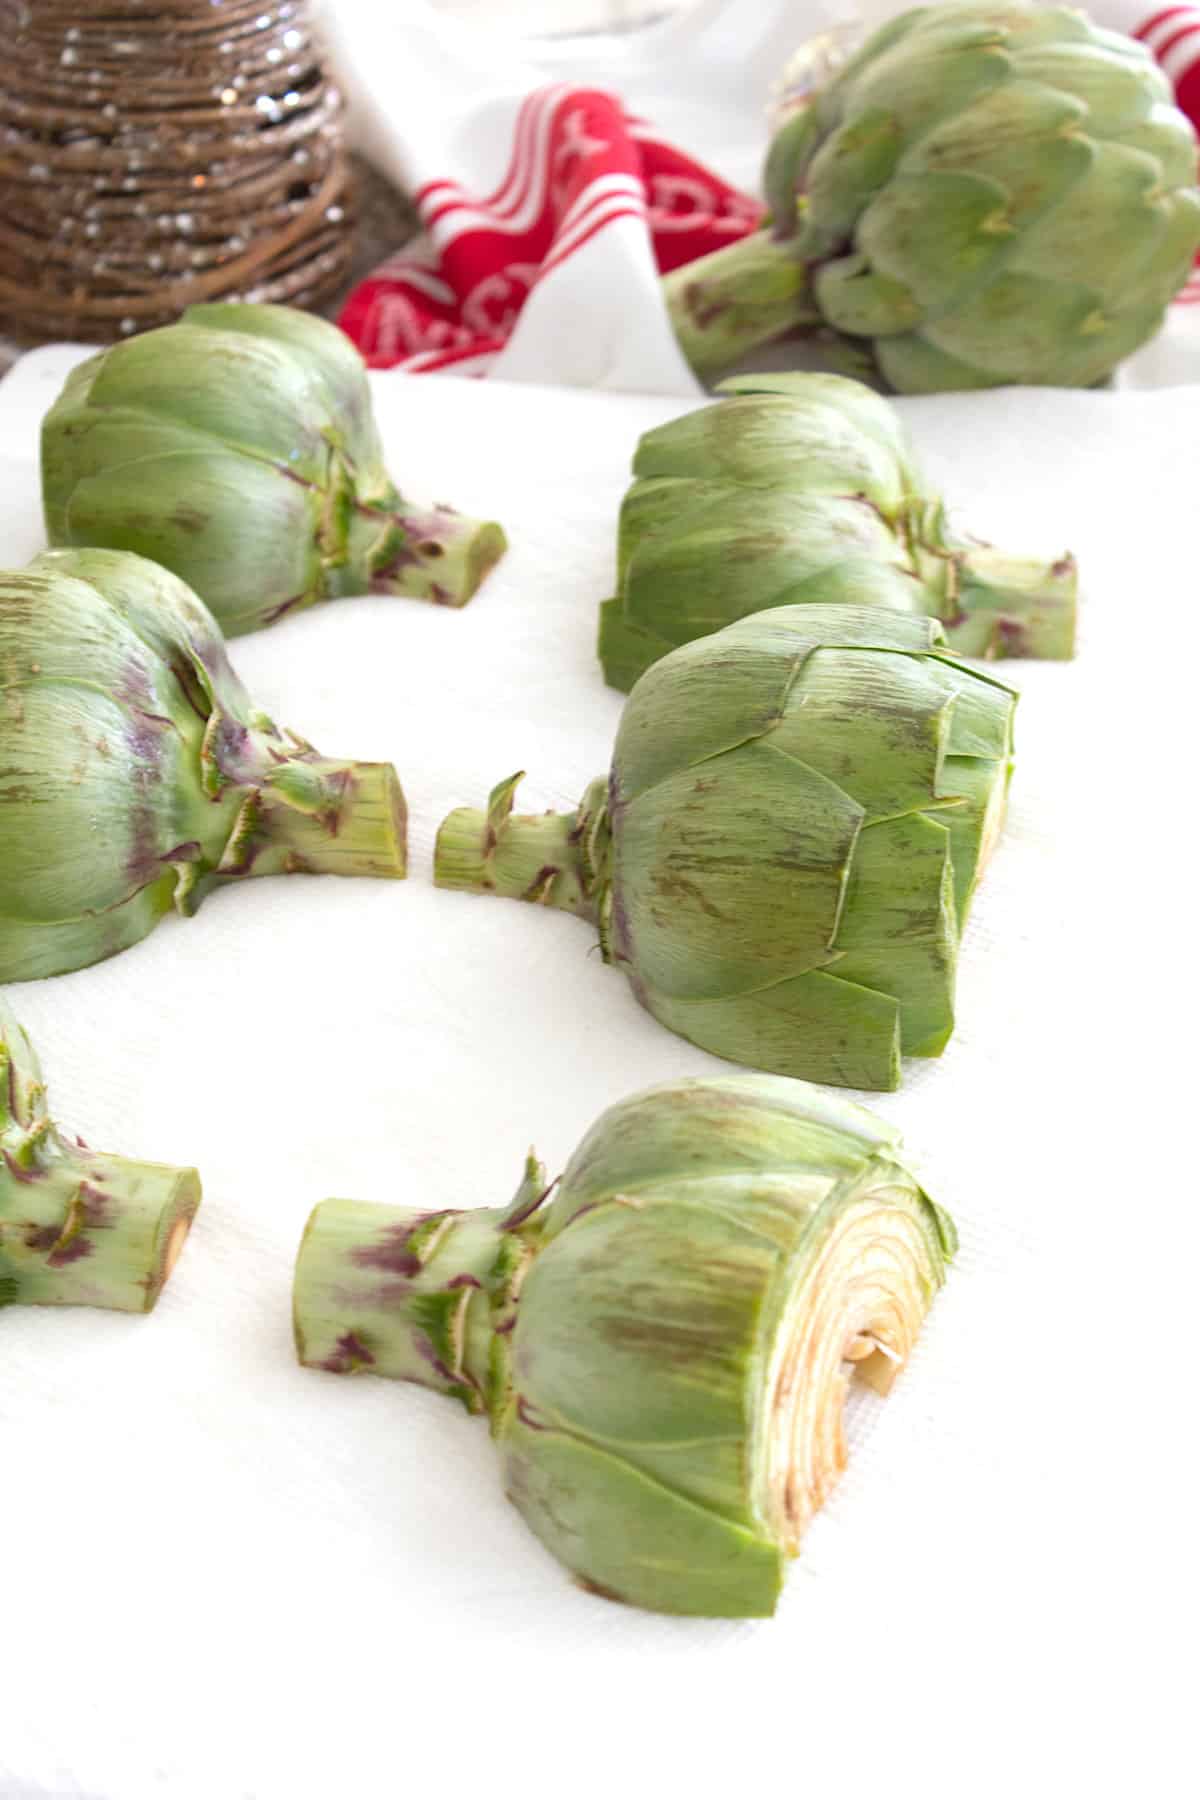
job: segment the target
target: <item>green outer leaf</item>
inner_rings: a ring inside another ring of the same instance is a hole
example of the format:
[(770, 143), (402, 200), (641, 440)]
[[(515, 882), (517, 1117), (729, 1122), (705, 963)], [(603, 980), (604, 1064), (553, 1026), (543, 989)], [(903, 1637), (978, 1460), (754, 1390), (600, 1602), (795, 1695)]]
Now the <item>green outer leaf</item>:
[(607, 1109), (579, 1143), (544, 1214), (543, 1229), (547, 1241), (563, 1229), (579, 1211), (614, 1192), (629, 1193), (651, 1183), (712, 1176), (752, 1176), (763, 1168), (807, 1175), (818, 1169), (837, 1179), (862, 1172), (873, 1154), (897, 1151), (900, 1134), (895, 1127), (842, 1096), (767, 1075), (742, 1075), (687, 1078), (647, 1089)]
[(677, 1200), (668, 1188), (608, 1199), (574, 1220), (537, 1259), (522, 1288), (513, 1348), (512, 1376), (523, 1414), (608, 1451), (691, 1499), (752, 1530), (757, 1525), (746, 1445), (764, 1383), (760, 1360), (764, 1302), (779, 1260), (778, 1245), (756, 1231), (750, 1195), (730, 1215), (709, 1205), (711, 1190)]
[(867, 825), (858, 837), (837, 939), (840, 956), (834, 971), (840, 979), (895, 996), (900, 1005), (901, 1053), (908, 1055), (938, 1055), (947, 1043), (954, 1024), (954, 991), (959, 932), (954, 893), (946, 810), (933, 815), (917, 813)]
[(864, 644), (884, 648), (928, 650), (942, 640), (941, 627), (931, 619), (871, 607), (841, 606), (775, 608), (727, 627), (719, 634), (684, 646), (646, 672), (623, 711), (612, 760), (617, 801), (627, 803), (667, 776), (763, 733), (781, 717), (786, 697), (805, 658), (818, 646)]
[(86, 389), (72, 391), (69, 383), (52, 410), (41, 438), (41, 476), (47, 535), (51, 544), (69, 544), (68, 507), (77, 483), (127, 465), (168, 454), (225, 449), (194, 428), (127, 407), (92, 408), (87, 404)]
[(176, 904), (178, 878), (174, 870), (167, 870), (155, 881), (109, 911), (53, 922), (13, 917), (0, 907), (0, 980), (13, 982), (44, 978), (91, 965), (126, 950), (142, 940)]
[(679, 1000), (716, 999), (759, 987), (830, 961), (845, 887), (863, 813), (851, 794), (759, 739), (665, 780), (641, 795), (622, 814), (614, 845), (614, 868), (622, 902), (621, 952), (634, 955), (638, 978), (659, 993)]
[(502, 1449), (505, 1490), (540, 1541), (590, 1589), (609, 1598), (661, 1612), (720, 1617), (769, 1616), (775, 1609), (787, 1562), (778, 1546), (695, 1505), (613, 1457), (580, 1440), (551, 1431), (537, 1431), (517, 1420), (506, 1434)]
[(675, 646), (625, 618), (622, 598), (617, 596), (601, 603), (597, 641), (597, 654), (601, 662), (606, 683), (627, 693), (649, 666), (671, 650)]
[(208, 449), (156, 457), (135, 465), (118, 465), (76, 483), (66, 510), (65, 531), (75, 545), (103, 542), (107, 547), (147, 557), (168, 567), (205, 599), (233, 635), (269, 623), (273, 614), (309, 604), (322, 596), (322, 573), (316, 542), (321, 500), (318, 492), (263, 464), (230, 451)]
[(786, 978), (770, 986), (718, 1000), (683, 1000), (661, 994), (634, 976), (639, 998), (652, 1014), (677, 1034), (714, 1054), (750, 1067), (807, 1080), (818, 1080), (865, 1090), (894, 1090), (900, 1086), (900, 1010), (894, 997), (841, 979), (835, 967)]
[[(45, 599), (49, 586), (57, 590), (65, 578), (88, 584), (102, 599), (101, 611), (110, 630), (110, 614), (118, 616), (135, 636), (169, 667), (176, 680), (196, 683), (194, 705), (201, 711), (214, 701), (239, 718), (249, 717), (250, 703), (240, 680), (231, 667), (219, 627), (206, 606), (178, 576), (150, 560), (115, 550), (91, 547), (45, 551), (16, 578), (20, 587), (38, 580), (41, 599), (29, 622), (32, 640), (42, 652), (49, 627)], [(68, 638), (79, 644), (81, 596), (73, 585), (64, 613)], [(11, 600), (5, 618), (6, 639), (14, 617)]]
[(308, 363), (266, 337), (182, 323), (133, 337), (110, 348), (97, 362), (88, 400), (92, 408), (115, 407), (149, 413), (179, 427), (191, 427), (207, 435), (214, 449), (238, 450), (289, 468), (310, 482), (323, 479), (328, 459), (326, 394), (322, 382), (311, 375)]
[(915, 487), (915, 472), (897, 420), (886, 434), (875, 406), (859, 398), (869, 390), (838, 377), (814, 377), (802, 411), (797, 408), (790, 393), (757, 389), (748, 395), (736, 390), (721, 406), (698, 409), (642, 435), (635, 452), (632, 469), (636, 478), (696, 477), (763, 488), (792, 488), (817, 476), (816, 485), (832, 492), (861, 493), (885, 512), (892, 512)]
[(930, 657), (867, 647), (816, 649), (807, 659), (769, 741), (850, 791), (869, 822), (930, 806), (938, 794), (940, 766), (950, 735), (954, 700), (929, 672)]
[(190, 744), (165, 722), (128, 711), (97, 687), (38, 679), (18, 689), (4, 689), (0, 715), (0, 911), (7, 918), (52, 923), (114, 908), (161, 874), (160, 857), (202, 830), (200, 795), (188, 791), (191, 766), (199, 754), (201, 732), (198, 720)]
[(361, 354), (346, 333), (309, 313), (294, 307), (253, 303), (225, 302), (190, 306), (182, 317), (186, 326), (264, 338), (295, 353), (311, 379), (320, 384), (329, 418), (323, 435), (339, 444), (354, 465), (363, 499), (389, 485)]
[(719, 628), (739, 618), (784, 602), (792, 591), (827, 569), (847, 562), (899, 561), (895, 539), (874, 510), (860, 499), (767, 493), (737, 487), (710, 494), (704, 508), (685, 507), (671, 523), (643, 536), (629, 556), (623, 579), (624, 604), (632, 622), (654, 633), (683, 640)]

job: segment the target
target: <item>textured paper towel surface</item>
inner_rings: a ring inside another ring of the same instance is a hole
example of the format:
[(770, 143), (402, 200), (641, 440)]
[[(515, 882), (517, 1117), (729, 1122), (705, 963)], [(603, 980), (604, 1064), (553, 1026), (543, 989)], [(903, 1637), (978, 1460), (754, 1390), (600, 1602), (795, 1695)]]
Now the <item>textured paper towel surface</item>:
[[(1188, 1500), (1196, 1236), (1194, 887), (1195, 450), (1200, 388), (1122, 395), (1012, 393), (900, 403), (961, 524), (1014, 550), (1078, 552), (1085, 595), (1076, 664), (1008, 666), (1023, 691), (1009, 830), (981, 890), (962, 956), (958, 1032), (940, 1062), (908, 1064), (905, 1090), (867, 1101), (898, 1124), (963, 1233), (962, 1257), (892, 1398), (852, 1400), (850, 1469), (807, 1540), (774, 1622), (662, 1620), (575, 1590), (502, 1497), (486, 1430), (442, 1399), (412, 1387), (318, 1376), (294, 1365), (288, 1316), (291, 1264), (307, 1211), (330, 1194), (443, 1207), (505, 1201), (531, 1141), (555, 1171), (601, 1108), (649, 1082), (725, 1067), (656, 1026), (571, 917), (432, 888), (429, 859), (439, 818), (521, 767), (526, 806), (569, 806), (605, 764), (621, 701), (603, 687), (593, 655), (596, 604), (610, 589), (615, 514), (636, 432), (677, 412), (677, 402), (380, 376), (374, 387), (393, 474), (405, 490), (506, 522), (511, 553), (461, 614), (385, 597), (333, 603), (233, 645), (234, 661), (261, 705), (331, 754), (395, 761), (412, 807), (411, 879), (401, 884), (294, 878), (245, 883), (104, 966), (9, 991), (43, 1056), (56, 1117), (99, 1147), (200, 1166), (205, 1205), (166, 1295), (152, 1318), (12, 1309), (0, 1316), (0, 1794), (119, 1800), (335, 1800), (422, 1792), (716, 1794), (757, 1781), (828, 1800), (883, 1782), (892, 1794), (1184, 1793), (1182, 1725), (1197, 1571), (1183, 1516)], [(0, 564), (19, 564), (40, 547), (35, 428), (73, 353), (34, 353), (0, 388)]]

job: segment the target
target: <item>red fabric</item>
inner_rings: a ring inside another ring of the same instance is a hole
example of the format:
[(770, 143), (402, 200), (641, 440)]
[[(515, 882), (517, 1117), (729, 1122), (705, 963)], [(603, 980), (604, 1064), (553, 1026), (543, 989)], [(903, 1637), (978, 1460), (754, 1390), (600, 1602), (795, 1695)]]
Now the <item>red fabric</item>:
[[(1200, 9), (1194, 6), (1178, 5), (1160, 9), (1148, 17), (1131, 35), (1144, 43), (1172, 81), (1176, 104), (1200, 133)], [(1193, 272), (1175, 299), (1175, 304), (1190, 305), (1200, 303), (1200, 254)]]
[(1164, 8), (1152, 14), (1132, 34), (1144, 43), (1159, 63), (1164, 65), (1174, 85), (1176, 103), (1200, 132), (1200, 10), (1193, 6), (1180, 5)]
[(430, 182), (414, 196), (427, 239), (393, 257), (352, 290), (338, 321), (374, 368), (407, 366), (429, 370), (492, 355), (502, 347), (532, 286), (615, 217), (646, 218), (659, 271), (666, 272), (754, 230), (763, 206), (653, 134), (645, 124), (627, 115), (613, 94), (559, 85), (534, 91), (520, 109), (508, 172), (494, 192), (481, 198), (448, 181)]

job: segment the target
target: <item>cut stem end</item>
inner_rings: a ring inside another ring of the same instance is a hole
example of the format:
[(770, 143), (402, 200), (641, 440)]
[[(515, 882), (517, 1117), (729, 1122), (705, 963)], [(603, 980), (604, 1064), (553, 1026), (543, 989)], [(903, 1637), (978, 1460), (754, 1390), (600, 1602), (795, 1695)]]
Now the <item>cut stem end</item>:
[(581, 829), (578, 814), (515, 815), (511, 811), (512, 796), (520, 775), (494, 789), (487, 811), (459, 807), (444, 820), (437, 837), (434, 864), (434, 884), (444, 888), (494, 894), (554, 907), (595, 921), (596, 906), (584, 866)]
[(1067, 554), (1051, 564), (1007, 555), (985, 546), (971, 549), (962, 559), (955, 613), (944, 620), (949, 648), (957, 655), (984, 658), (1031, 658), (1066, 661), (1074, 655), (1076, 630), (1077, 568), (1074, 558)]
[(264, 793), (264, 825), (270, 847), (255, 867), (256, 873), (303, 872), (402, 879), (406, 873), (407, 807), (395, 769), (390, 764), (343, 761), (313, 756), (282, 765)]
[(95, 1154), (71, 1152), (42, 1169), (10, 1199), (0, 1220), (0, 1257), (14, 1302), (32, 1305), (89, 1305), (130, 1312), (148, 1312), (154, 1307), (179, 1258), (202, 1196), (198, 1171)]
[(468, 602), (508, 547), (505, 533), (496, 522), (481, 522), (441, 505), (426, 512), (395, 513), (371, 557), (371, 590), (423, 599), (458, 608)]

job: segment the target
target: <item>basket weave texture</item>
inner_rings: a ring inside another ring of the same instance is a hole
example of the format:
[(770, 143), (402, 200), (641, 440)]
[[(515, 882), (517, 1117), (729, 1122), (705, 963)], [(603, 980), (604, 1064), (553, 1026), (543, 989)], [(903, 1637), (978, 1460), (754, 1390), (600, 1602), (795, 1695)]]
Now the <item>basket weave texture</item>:
[(23, 337), (107, 341), (172, 320), (192, 302), (232, 296), (316, 307), (344, 284), (351, 242), (346, 158), (342, 148), (339, 92), (326, 77), (304, 0), (105, 0), (91, 5), (61, 0), (0, 0), (0, 326)]

